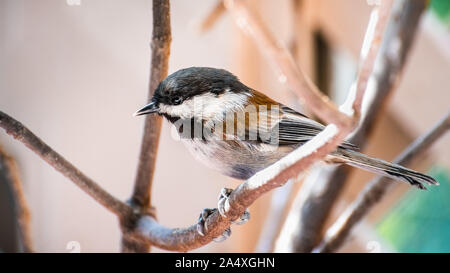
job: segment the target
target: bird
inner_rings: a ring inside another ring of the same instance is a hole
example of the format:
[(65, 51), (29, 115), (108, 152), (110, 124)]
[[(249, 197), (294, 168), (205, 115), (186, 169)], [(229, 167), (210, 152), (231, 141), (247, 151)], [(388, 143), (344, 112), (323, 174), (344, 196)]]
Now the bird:
[[(189, 67), (174, 72), (159, 83), (150, 102), (135, 112), (135, 116), (154, 114), (161, 115), (174, 125), (181, 139), (193, 156), (208, 166), (227, 176), (241, 180), (246, 180), (279, 160), (305, 143), (325, 129), (324, 125), (244, 84), (232, 73), (223, 69), (207, 67)], [(405, 182), (420, 189), (426, 189), (425, 185), (438, 185), (437, 181), (432, 177), (390, 162), (366, 155), (358, 151), (358, 147), (347, 141), (345, 141), (323, 159), (327, 163), (346, 164), (400, 181)], [(207, 216), (214, 211), (206, 208), (200, 215), (197, 229), (202, 236), (205, 231), (204, 225)], [(224, 216), (223, 203), (232, 191), (224, 188), (219, 196), (219, 212)], [(240, 219), (245, 222), (249, 212)]]

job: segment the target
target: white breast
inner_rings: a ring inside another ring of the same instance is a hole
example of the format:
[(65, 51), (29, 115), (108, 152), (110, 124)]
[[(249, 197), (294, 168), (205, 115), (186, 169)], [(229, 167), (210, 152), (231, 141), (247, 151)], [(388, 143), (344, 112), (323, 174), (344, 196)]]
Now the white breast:
[(247, 179), (259, 171), (274, 163), (294, 149), (294, 146), (280, 146), (265, 144), (255, 144), (247, 142), (242, 142), (239, 144), (233, 141), (227, 140), (212, 140), (206, 141), (198, 139), (183, 139), (183, 142), (194, 157), (209, 167), (215, 169), (223, 174), (234, 178), (243, 180)]

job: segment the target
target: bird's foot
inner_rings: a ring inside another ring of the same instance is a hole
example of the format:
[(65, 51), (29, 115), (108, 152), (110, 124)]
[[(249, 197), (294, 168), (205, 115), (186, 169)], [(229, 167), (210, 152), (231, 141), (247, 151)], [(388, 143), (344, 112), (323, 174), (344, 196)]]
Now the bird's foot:
[[(229, 201), (229, 197), (233, 189), (223, 188), (220, 193), (218, 199), (218, 209), (209, 209), (207, 208), (202, 211), (199, 217), (197, 224), (197, 231), (200, 235), (204, 236), (207, 231), (206, 219), (217, 210), (222, 217), (226, 218), (226, 212), (230, 209)], [(250, 214), (247, 209), (237, 220), (231, 222), (235, 224), (241, 225), (247, 222), (250, 218)], [(216, 242), (221, 242), (227, 239), (231, 234), (231, 229), (227, 228), (222, 235), (213, 239)]]
[[(218, 197), (218, 211), (221, 215), (222, 217), (227, 218), (226, 213), (229, 209), (230, 208), (229, 201), (229, 196), (231, 195), (232, 189), (226, 188), (222, 188), (220, 193)], [(250, 218), (250, 214), (247, 208), (244, 213), (236, 220), (231, 222), (234, 224), (241, 225), (246, 223)]]
[[(218, 209), (214, 208), (215, 209), (204, 208), (200, 214), (197, 224), (197, 232), (202, 236), (204, 236), (207, 231), (206, 220), (206, 219)], [(231, 230), (229, 226), (223, 233), (223, 234), (213, 239), (213, 241), (217, 242), (221, 242), (226, 240), (227, 238), (231, 236)]]

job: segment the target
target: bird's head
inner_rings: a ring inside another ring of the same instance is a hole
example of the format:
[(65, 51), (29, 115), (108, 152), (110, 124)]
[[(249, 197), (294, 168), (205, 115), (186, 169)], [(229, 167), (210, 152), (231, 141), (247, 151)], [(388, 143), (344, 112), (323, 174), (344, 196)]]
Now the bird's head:
[(165, 116), (170, 121), (178, 119), (205, 118), (211, 118), (233, 108), (245, 106), (248, 98), (251, 94), (251, 90), (239, 81), (237, 77), (225, 70), (205, 67), (193, 67), (179, 70), (170, 75), (159, 84), (150, 103), (138, 110), (135, 114), (136, 116), (156, 113)]

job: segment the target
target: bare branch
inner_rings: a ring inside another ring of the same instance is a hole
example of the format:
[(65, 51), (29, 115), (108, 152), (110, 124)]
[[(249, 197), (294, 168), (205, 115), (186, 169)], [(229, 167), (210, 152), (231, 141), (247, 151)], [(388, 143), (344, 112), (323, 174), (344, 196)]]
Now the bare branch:
[[(168, 229), (147, 217), (142, 217), (139, 221), (139, 231), (136, 235), (141, 236), (159, 247), (170, 250), (185, 251), (196, 248), (209, 242), (215, 237), (223, 233), (230, 224), (230, 220), (235, 220), (259, 197), (266, 192), (283, 185), (291, 178), (296, 176), (317, 161), (323, 159), (326, 155), (334, 150), (353, 129), (352, 118), (339, 112), (326, 96), (321, 95), (317, 89), (301, 72), (292, 61), (289, 52), (278, 45), (265, 29), (261, 21), (252, 15), (243, 1), (226, 1), (226, 6), (235, 14), (238, 24), (245, 26), (246, 30), (250, 32), (256, 40), (263, 44), (263, 48), (271, 52), (270, 56), (280, 67), (291, 84), (309, 103), (308, 105), (318, 114), (327, 113), (321, 116), (327, 121), (334, 123), (327, 126), (324, 131), (305, 144), (276, 163), (261, 171), (239, 186), (233, 191), (228, 200), (226, 218), (221, 218), (217, 212), (209, 217), (206, 223), (209, 232), (203, 237), (198, 235), (194, 225), (186, 229)], [(360, 104), (355, 106), (360, 107)]]
[(237, 24), (243, 31), (251, 36), (261, 48), (262, 51), (268, 55), (268, 59), (272, 61), (277, 67), (281, 73), (281, 77), (285, 79), (291, 88), (300, 96), (319, 118), (328, 122), (335, 124), (341, 128), (351, 128), (354, 124), (354, 120), (337, 109), (336, 105), (329, 100), (300, 69), (296, 64), (288, 50), (275, 39), (264, 25), (262, 20), (256, 14), (252, 12), (245, 0), (225, 0), (225, 6), (233, 16)]
[(225, 12), (226, 11), (223, 0), (218, 0), (216, 4), (212, 10), (210, 12), (203, 20), (200, 25), (200, 32), (203, 33), (207, 32), (222, 16)]
[[(138, 214), (149, 214), (154, 216), (155, 213), (151, 206), (151, 194), (153, 177), (155, 172), (155, 167), (158, 149), (159, 140), (162, 123), (162, 118), (158, 115), (147, 115), (145, 122), (144, 133), (142, 141), (138, 166), (133, 194), (131, 200), (131, 204)], [(153, 0), (153, 29), (151, 47), (152, 51), (151, 60), (150, 78), (148, 98), (152, 98), (155, 90), (159, 84), (168, 74), (168, 63), (170, 52), (171, 35), (170, 12), (170, 4), (169, 0)], [(122, 250), (126, 252), (147, 252), (151, 249), (148, 244), (142, 243), (134, 240), (128, 241), (125, 234), (122, 241)], [(121, 224), (126, 227), (131, 227), (135, 224), (131, 223), (136, 219), (132, 218), (125, 220), (129, 222)]]
[[(392, 5), (392, 0), (387, 0), (379, 7), (375, 7), (372, 11), (371, 16), (361, 51), (361, 64), (358, 77), (357, 76), (356, 97), (350, 96), (348, 97), (350, 101), (348, 102), (351, 109), (345, 109), (345, 106), (340, 108), (342, 108), (350, 114), (354, 114), (358, 119), (360, 116), (360, 110), (362, 106), (362, 99), (367, 88), (368, 82), (372, 72), (374, 64), (389, 16)], [(267, 243), (263, 243), (268, 240), (272, 242), (269, 238), (275, 239), (274, 234), (271, 235), (267, 234), (266, 238), (260, 238), (260, 243), (266, 247)], [(280, 214), (279, 212), (272, 214), (276, 217)], [(275, 227), (272, 227), (272, 233), (276, 231)], [(357, 145), (360, 143), (351, 142)], [(264, 250), (268, 251), (267, 246)], [(322, 175), (322, 178), (328, 176)], [(353, 106), (350, 102), (353, 101)]]
[(231, 194), (229, 198), (229, 203), (224, 206), (227, 208), (226, 214), (226, 218), (221, 217), (218, 212), (213, 213), (206, 221), (207, 233), (203, 236), (199, 236), (194, 225), (186, 229), (168, 229), (163, 227), (148, 217), (142, 217), (139, 221), (139, 234), (135, 234), (148, 240), (153, 244), (161, 248), (169, 250), (185, 251), (199, 247), (208, 243), (214, 238), (222, 234), (230, 225), (230, 221), (236, 220), (253, 202), (263, 194), (277, 187), (284, 185), (288, 180), (307, 168), (316, 161), (322, 158), (329, 153), (330, 147), (334, 149), (338, 145), (337, 140), (342, 138), (335, 125), (329, 125), (316, 137), (277, 162), (258, 173), (237, 187)]
[[(160, 116), (156, 115), (147, 115), (146, 118), (143, 138), (142, 142), (138, 168), (132, 200), (133, 204), (137, 205), (145, 212), (151, 205), (151, 191), (152, 181), (155, 170), (155, 166), (162, 120)], [(170, 53), (171, 34), (170, 23), (170, 5), (168, 0), (153, 0), (153, 32), (151, 46), (152, 50), (149, 91), (148, 96), (150, 101), (158, 84), (168, 75), (168, 60)]]
[[(365, 142), (385, 102), (394, 89), (402, 73), (409, 52), (413, 43), (419, 21), (426, 6), (425, 1), (412, 1), (402, 0), (395, 1), (378, 56), (374, 64), (369, 82), (372, 81), (366, 91), (369, 95), (370, 101), (364, 102), (366, 106), (358, 128), (349, 141), (363, 148)], [(317, 243), (322, 232), (325, 221), (340, 192), (344, 187), (351, 168), (344, 165), (334, 170), (323, 170), (317, 181), (311, 181), (312, 185), (304, 184), (289, 215), (276, 245), (276, 251), (310, 252)], [(362, 65), (359, 71), (365, 71)], [(361, 64), (371, 63), (367, 61)], [(284, 242), (289, 242), (288, 246)]]
[(73, 182), (81, 189), (110, 211), (120, 217), (130, 214), (131, 208), (126, 204), (112, 196), (91, 179), (84, 174), (63, 157), (55, 151), (19, 122), (6, 114), (0, 111), (0, 127), (4, 129), (10, 135), (27, 146), (31, 150), (34, 152), (50, 165)]
[[(330, 123), (324, 130), (310, 141), (269, 167), (258, 173), (237, 187), (230, 196), (226, 205), (226, 219), (216, 212), (206, 220), (207, 231), (205, 236), (201, 236), (197, 233), (195, 225), (184, 229), (168, 229), (155, 221), (151, 209), (151, 189), (161, 125), (161, 118), (148, 116), (146, 120), (136, 181), (131, 203), (131, 207), (116, 199), (83, 174), (21, 124), (0, 111), (0, 126), (40, 156), (57, 170), (66, 176), (87, 193), (120, 218), (123, 232), (122, 250), (132, 252), (147, 252), (151, 244), (169, 250), (185, 251), (199, 247), (208, 243), (230, 226), (230, 221), (237, 219), (256, 199), (266, 192), (283, 185), (291, 178), (308, 168), (315, 162), (322, 159), (330, 152), (334, 150), (353, 129), (355, 124), (354, 119), (337, 110), (336, 106), (323, 96), (294, 63), (289, 53), (274, 40), (258, 18), (251, 14), (242, 0), (226, 0), (227, 8), (236, 16), (237, 20), (270, 54), (271, 59), (276, 63), (293, 89), (299, 93), (318, 116)], [(153, 21), (152, 58), (151, 77), (148, 96), (151, 97), (159, 82), (167, 76), (169, 49), (171, 38), (169, 0), (153, 0)], [(360, 112), (361, 103), (353, 103), (354, 113)], [(365, 87), (359, 89), (362, 93), (355, 96), (362, 99)]]
[(361, 58), (362, 62), (357, 79), (356, 94), (353, 104), (354, 115), (359, 118), (360, 114), (359, 110), (362, 106), (362, 100), (368, 85), (369, 79), (372, 73), (380, 45), (382, 40), (392, 7), (393, 0), (383, 0), (380, 7), (377, 6), (373, 9), (371, 15), (361, 51)]
[(267, 253), (272, 252), (274, 242), (278, 235), (284, 218), (283, 215), (287, 208), (290, 201), (290, 197), (292, 193), (295, 188), (293, 184), (298, 182), (296, 181), (294, 182), (289, 182), (279, 189), (272, 194), (271, 198), (271, 202), (268, 209), (265, 213), (266, 216), (259, 236), (257, 245), (256, 245), (255, 249), (257, 253)]
[[(387, 192), (392, 183), (389, 183), (390, 178), (382, 177), (377, 177), (368, 184), (356, 200), (348, 207), (328, 230), (323, 240), (313, 252), (330, 252), (335, 251), (343, 244), (350, 233), (353, 227), (357, 225), (381, 199)], [(434, 126), (431, 130), (411, 144), (405, 151), (394, 160), (394, 164), (409, 165), (414, 159), (418, 159), (430, 146), (447, 132), (450, 128), (450, 111), (446, 116)]]
[(0, 170), (4, 172), (4, 174), (7, 178), (6, 180), (9, 182), (13, 193), (15, 205), (15, 210), (16, 216), (18, 220), (18, 228), (23, 251), (27, 253), (33, 252), (33, 246), (31, 236), (31, 231), (30, 220), (31, 216), (30, 212), (23, 190), (21, 181), (19, 176), (19, 172), (15, 160), (5, 152), (0, 145)]

